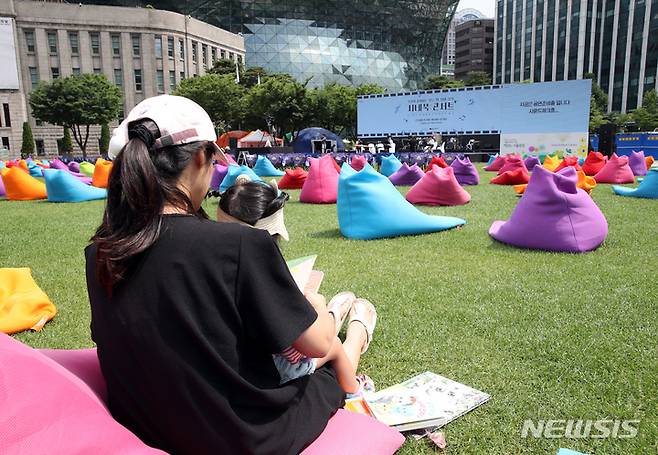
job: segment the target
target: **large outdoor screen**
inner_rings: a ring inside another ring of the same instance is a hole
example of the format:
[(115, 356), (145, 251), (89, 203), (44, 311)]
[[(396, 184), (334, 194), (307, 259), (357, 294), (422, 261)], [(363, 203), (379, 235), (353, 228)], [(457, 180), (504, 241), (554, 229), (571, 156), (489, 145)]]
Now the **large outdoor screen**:
[(6, 89), (15, 90), (19, 89), (18, 71), (16, 63), (16, 50), (14, 38), (13, 23), (13, 19), (6, 17), (0, 17), (0, 61), (2, 64), (0, 67), (0, 89)]

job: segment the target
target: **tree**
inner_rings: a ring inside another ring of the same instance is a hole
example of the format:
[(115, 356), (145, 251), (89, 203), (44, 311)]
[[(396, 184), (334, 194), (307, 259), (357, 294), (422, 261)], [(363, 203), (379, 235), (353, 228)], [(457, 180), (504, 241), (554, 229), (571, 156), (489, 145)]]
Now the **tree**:
[(270, 74), (264, 68), (260, 67), (249, 67), (251, 68), (246, 68), (240, 76), (240, 85), (241, 85), (247, 88), (250, 88), (263, 82)]
[(464, 87), (464, 82), (459, 80), (455, 80), (448, 77), (444, 75), (435, 74), (427, 77), (423, 86), (425, 90), (441, 89), (452, 88), (457, 88)]
[(73, 147), (70, 130), (66, 127), (64, 127), (63, 137), (61, 143), (61, 151), (63, 155), (69, 155), (73, 153)]
[(236, 75), (236, 65), (237, 67), (237, 71), (240, 75), (241, 80), (245, 71), (244, 66), (240, 63), (236, 61), (228, 59), (219, 59), (214, 62), (213, 67), (208, 70), (208, 73), (212, 74), (223, 75), (232, 75), (235, 81)]
[(104, 123), (101, 127), (101, 131), (99, 143), (99, 150), (101, 155), (107, 155), (109, 147), (110, 137), (110, 130), (108, 124)]
[(466, 78), (464, 81), (465, 86), (472, 86), (491, 85), (492, 81), (491, 80), (491, 75), (484, 71), (469, 71), (466, 76)]
[(22, 137), (21, 154), (26, 156), (34, 154), (35, 150), (35, 147), (33, 135), (31, 128), (28, 122), (24, 122), (23, 124)]
[(183, 80), (172, 94), (186, 97), (194, 101), (204, 108), (217, 128), (224, 131), (237, 127), (242, 117), (241, 100), (245, 90), (235, 82), (234, 76), (228, 74), (220, 75), (215, 73)]
[(658, 128), (658, 98), (655, 90), (652, 89), (646, 92), (643, 98), (642, 107), (638, 108), (631, 114), (640, 132), (641, 131), (652, 131), (656, 128)]
[(269, 77), (262, 83), (251, 88), (243, 100), (246, 124), (251, 128), (268, 128), (273, 125), (280, 133), (297, 131), (303, 127), (308, 119), (305, 102), (307, 98), (305, 85), (296, 81), (288, 75), (275, 75)]
[(86, 150), (90, 126), (107, 123), (117, 118), (122, 106), (121, 93), (119, 89), (102, 75), (90, 74), (84, 74), (71, 76), (61, 79), (56, 79), (49, 83), (41, 83), (30, 95), (30, 105), (35, 118), (45, 122), (66, 127), (71, 129), (75, 140), (82, 151), (84, 160), (86, 157)]

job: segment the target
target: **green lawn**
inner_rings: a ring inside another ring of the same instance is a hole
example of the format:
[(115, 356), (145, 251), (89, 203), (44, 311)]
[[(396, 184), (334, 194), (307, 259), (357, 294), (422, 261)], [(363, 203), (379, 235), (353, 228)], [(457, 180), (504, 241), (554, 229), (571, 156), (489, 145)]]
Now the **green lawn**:
[[(599, 185), (592, 195), (608, 219), (610, 234), (602, 247), (591, 253), (578, 255), (523, 251), (494, 242), (486, 232), (494, 219), (507, 219), (517, 201), (512, 188), (486, 184), (468, 188), (473, 200), (464, 207), (422, 208), (427, 213), (462, 217), (469, 223), (462, 229), (434, 234), (374, 241), (344, 240), (338, 229), (335, 205), (305, 205), (297, 202), (299, 191), (293, 191), (285, 212), (291, 241), (282, 247), (287, 259), (318, 253), (317, 267), (327, 275), (320, 291), (329, 296), (346, 288), (372, 301), (380, 312), (373, 345), (363, 359), (362, 368), (382, 389), (427, 369), (492, 394), (492, 399), (485, 405), (445, 427), (448, 454), (554, 454), (560, 446), (591, 454), (657, 454), (658, 446), (658, 201), (615, 197), (608, 185)], [(91, 346), (83, 251), (101, 217), (103, 202), (72, 204), (0, 201), (0, 267), (31, 267), (36, 281), (58, 306), (59, 314), (39, 333), (20, 333), (16, 338), (34, 347), (75, 348)], [(522, 439), (520, 430), (525, 419), (606, 419), (640, 419), (639, 434), (633, 439)], [(408, 441), (401, 450), (402, 454), (436, 453), (427, 441)], [(214, 215), (217, 200), (205, 202), (206, 209)], [(482, 172), (484, 183), (492, 174)]]

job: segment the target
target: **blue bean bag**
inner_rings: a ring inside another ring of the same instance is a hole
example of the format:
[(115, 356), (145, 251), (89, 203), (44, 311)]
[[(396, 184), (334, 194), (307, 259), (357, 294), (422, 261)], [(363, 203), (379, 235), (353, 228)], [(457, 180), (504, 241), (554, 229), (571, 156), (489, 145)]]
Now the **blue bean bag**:
[(42, 161), (41, 159), (41, 163), (47, 166), (50, 166), (50, 162), (47, 160), (43, 159)]
[(586, 159), (585, 157), (580, 157), (578, 160), (578, 165), (581, 166), (583, 165)]
[(270, 160), (266, 156), (262, 155), (258, 155), (256, 163), (253, 168), (254, 173), (260, 177), (269, 176), (283, 176), (285, 172), (276, 169)]
[(658, 169), (651, 168), (647, 173), (637, 188), (631, 188), (614, 185), (612, 188), (615, 193), (621, 196), (625, 196), (643, 198), (658, 199)]
[(489, 157), (488, 161), (485, 166), (488, 166), (492, 164), (498, 156), (498, 154), (494, 155), (489, 155)]
[(5, 161), (1, 161), (0, 159), (0, 169), (5, 168), (6, 166), (4, 162)]
[(263, 181), (258, 175), (256, 175), (252, 169), (244, 165), (240, 166), (234, 165), (229, 165), (226, 175), (223, 180), (219, 188), (219, 192), (222, 193), (230, 187), (235, 184), (236, 178), (240, 175), (245, 174), (250, 177), (251, 181)]
[(32, 161), (27, 161), (28, 168), (30, 176), (35, 177), (43, 177), (43, 168), (42, 168)]
[(402, 165), (401, 161), (394, 155), (390, 155), (388, 156), (381, 156), (381, 162), (380, 171), (383, 176), (389, 177), (393, 174), (399, 170)]
[(44, 174), (47, 194), (49, 202), (82, 202), (107, 198), (107, 190), (87, 185), (68, 172), (63, 170), (51, 169), (45, 169)]
[(426, 215), (417, 209), (404, 198), (387, 177), (376, 172), (368, 163), (359, 173), (346, 163), (342, 168), (339, 178), (337, 204), (339, 226), (342, 234), (347, 238), (364, 240), (426, 233), (440, 231), (457, 227), (466, 224), (465, 220), (452, 217)]

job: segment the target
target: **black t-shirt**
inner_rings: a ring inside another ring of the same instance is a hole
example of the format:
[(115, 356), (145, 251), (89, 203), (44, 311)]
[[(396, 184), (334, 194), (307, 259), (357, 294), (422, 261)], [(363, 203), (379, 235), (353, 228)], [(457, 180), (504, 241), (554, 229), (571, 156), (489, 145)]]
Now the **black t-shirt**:
[(160, 239), (132, 261), (124, 279), (114, 287), (110, 298), (99, 284), (95, 272), (95, 244), (86, 248), (88, 290), (92, 309), (91, 335), (97, 345), (102, 372), (107, 382), (109, 407), (114, 417), (148, 444), (174, 454), (295, 454), (311, 443), (322, 432), (330, 416), (342, 405), (344, 395), (331, 368), (322, 368), (312, 375), (281, 385), (271, 356), (291, 345), (317, 318), (317, 314), (298, 289), (276, 245), (267, 232), (238, 225), (204, 220), (191, 216), (172, 215), (164, 217)]

